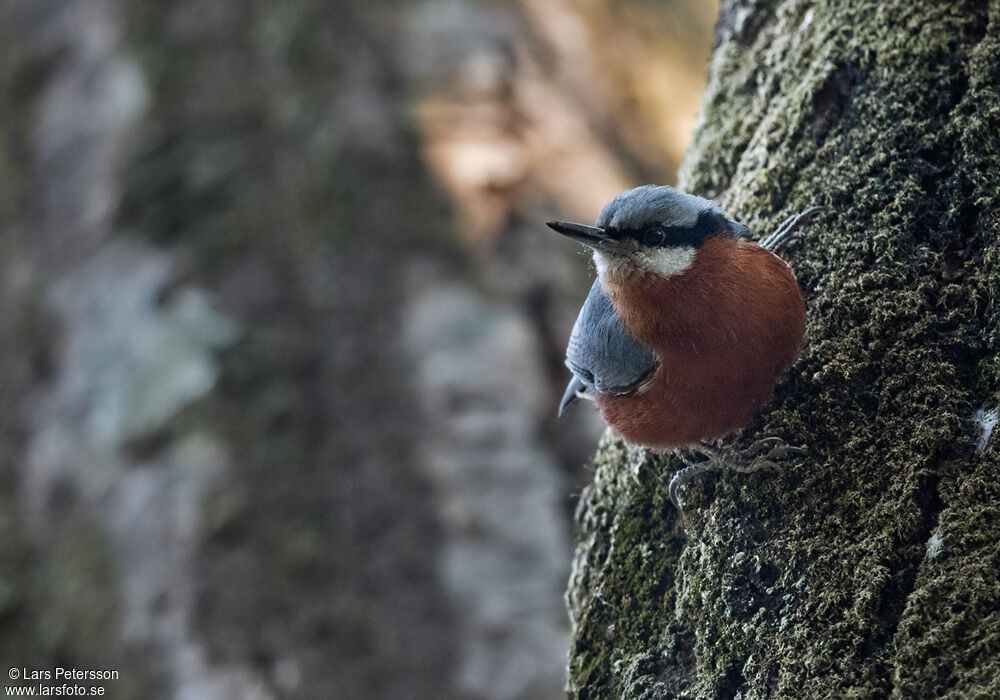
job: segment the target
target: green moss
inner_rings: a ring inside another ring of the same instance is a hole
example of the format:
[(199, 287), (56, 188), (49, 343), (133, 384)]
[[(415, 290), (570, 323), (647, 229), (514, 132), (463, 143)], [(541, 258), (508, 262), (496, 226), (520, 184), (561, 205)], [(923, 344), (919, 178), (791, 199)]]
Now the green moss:
[[(690, 657), (689, 636), (683, 628), (663, 630), (652, 626), (658, 618), (657, 611), (673, 606), (674, 572), (683, 540), (674, 524), (676, 515), (664, 490), (655, 486), (661, 477), (655, 460), (607, 435), (599, 452), (598, 463), (615, 467), (600, 467), (583, 498), (588, 505), (579, 528), (588, 545), (578, 549), (572, 576), (570, 605), (578, 631), (571, 654), (570, 676), (581, 680), (580, 697), (607, 697), (599, 692), (591, 692), (608, 668), (613, 669), (617, 680), (611, 687), (614, 696), (658, 697), (661, 692), (677, 692), (688, 680), (690, 669), (684, 668), (686, 652)], [(600, 581), (588, 578), (603, 566), (607, 566)], [(661, 673), (672, 666), (681, 666), (675, 673)]]
[[(780, 474), (710, 476), (687, 488), (683, 542), (667, 531), (674, 515), (664, 503), (667, 479), (681, 465), (669, 458), (646, 456), (637, 483), (615, 491), (595, 487), (584, 513), (570, 600), (580, 601), (568, 689), (574, 696), (794, 697), (928, 697), (950, 691), (956, 698), (999, 693), (1000, 634), (995, 623), (999, 520), (990, 505), (998, 473), (995, 456), (973, 456), (973, 410), (1000, 402), (997, 391), (1000, 174), (1000, 105), (994, 89), (1000, 76), (1000, 9), (983, 3), (789, 2), (725, 6), (699, 129), (682, 171), (682, 188), (721, 197), (730, 212), (761, 232), (811, 203), (826, 206), (791, 259), (809, 299), (808, 344), (768, 410), (732, 441), (738, 445), (769, 434), (807, 447), (810, 454)], [(632, 469), (639, 456), (604, 449), (597, 457), (597, 478)], [(937, 530), (945, 543), (938, 559), (926, 560), (926, 541)], [(626, 643), (603, 632), (609, 625), (635, 633)], [(692, 659), (678, 653), (690, 634)], [(684, 679), (676, 689), (662, 685), (667, 677)]]

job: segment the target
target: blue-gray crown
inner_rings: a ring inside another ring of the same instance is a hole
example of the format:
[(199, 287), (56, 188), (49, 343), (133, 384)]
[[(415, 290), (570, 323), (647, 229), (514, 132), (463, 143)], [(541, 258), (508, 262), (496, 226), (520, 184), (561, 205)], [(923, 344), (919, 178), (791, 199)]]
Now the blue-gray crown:
[(681, 192), (669, 186), (645, 185), (618, 194), (601, 212), (596, 221), (596, 226), (600, 228), (623, 231), (640, 231), (652, 225), (681, 228), (694, 227), (703, 211), (722, 215), (717, 205), (710, 200)]

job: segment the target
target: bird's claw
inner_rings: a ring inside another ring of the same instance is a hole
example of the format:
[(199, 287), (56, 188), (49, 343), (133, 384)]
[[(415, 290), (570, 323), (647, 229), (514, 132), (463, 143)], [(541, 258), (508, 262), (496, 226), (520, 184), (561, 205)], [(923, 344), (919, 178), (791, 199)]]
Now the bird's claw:
[(775, 253), (779, 253), (802, 238), (803, 234), (796, 230), (800, 223), (824, 207), (818, 206), (811, 206), (800, 212), (789, 217), (779, 225), (775, 231), (760, 241), (759, 245)]
[(784, 444), (780, 437), (766, 437), (755, 441), (744, 450), (743, 450), (741, 454), (746, 457), (755, 457), (763, 452), (764, 450), (777, 445)]
[(750, 445), (747, 449), (740, 453), (739, 457), (750, 458), (749, 462), (738, 458), (734, 460), (733, 469), (741, 473), (749, 473), (762, 469), (774, 469), (780, 473), (784, 471), (777, 461), (806, 454), (806, 448), (790, 445), (775, 436), (758, 440)]
[(679, 496), (679, 489), (699, 474), (710, 471), (722, 468), (721, 462), (714, 458), (697, 463), (691, 463), (687, 461), (682, 456), (682, 460), (687, 466), (675, 473), (668, 485), (668, 494), (671, 501), (677, 510), (681, 512), (681, 504)]
[(747, 474), (755, 472), (764, 469), (771, 469), (781, 474), (785, 473), (783, 467), (779, 464), (771, 459), (763, 457), (759, 457), (747, 463), (734, 463), (731, 468), (738, 473)]
[(771, 437), (757, 440), (741, 453), (741, 456), (757, 459), (772, 460), (784, 459), (788, 457), (804, 455), (808, 452), (805, 448), (786, 444), (781, 438)]
[(722, 453), (706, 446), (695, 448), (709, 454), (709, 459), (696, 463), (691, 462), (681, 455), (681, 459), (687, 466), (675, 473), (668, 486), (668, 492), (670, 499), (676, 508), (681, 511), (679, 490), (696, 476), (705, 472), (730, 468), (739, 473), (750, 473), (763, 469), (772, 469), (780, 473), (785, 473), (779, 461), (791, 457), (804, 455), (808, 452), (801, 447), (786, 444), (781, 438), (771, 437), (755, 441), (745, 450), (739, 453), (731, 452)]
[(801, 447), (788, 445), (779, 445), (774, 448), (768, 453), (764, 455), (765, 459), (769, 459), (773, 460), (778, 459), (784, 459), (796, 456), (802, 456), (807, 454), (807, 450)]

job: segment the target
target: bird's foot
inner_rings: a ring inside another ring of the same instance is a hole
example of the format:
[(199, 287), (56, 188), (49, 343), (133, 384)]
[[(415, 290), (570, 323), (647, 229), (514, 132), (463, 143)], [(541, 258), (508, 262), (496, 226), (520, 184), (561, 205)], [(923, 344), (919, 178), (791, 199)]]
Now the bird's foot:
[(777, 254), (781, 252), (802, 238), (802, 233), (796, 229), (804, 220), (823, 208), (819, 206), (812, 206), (787, 218), (774, 232), (760, 241), (759, 245)]
[(726, 465), (715, 457), (711, 457), (703, 462), (692, 463), (681, 457), (687, 466), (675, 473), (668, 485), (668, 493), (671, 501), (677, 510), (681, 512), (681, 504), (679, 496), (679, 491), (681, 487), (685, 485), (698, 475), (709, 471), (720, 470)]
[(803, 455), (807, 452), (804, 448), (786, 444), (782, 439), (775, 437), (761, 439), (753, 443), (743, 451), (735, 455), (732, 468), (741, 473), (749, 473), (764, 468), (772, 468), (780, 472), (784, 471), (778, 462), (791, 457)]
[(789, 458), (806, 454), (805, 448), (789, 445), (779, 438), (773, 437), (758, 440), (741, 452), (716, 448), (705, 444), (699, 445), (692, 450), (705, 454), (709, 459), (694, 464), (681, 456), (687, 466), (676, 473), (669, 483), (668, 489), (669, 497), (677, 509), (682, 510), (678, 490), (696, 476), (707, 472), (728, 469), (741, 473), (750, 473), (763, 469), (774, 469), (780, 473), (784, 472), (780, 462)]

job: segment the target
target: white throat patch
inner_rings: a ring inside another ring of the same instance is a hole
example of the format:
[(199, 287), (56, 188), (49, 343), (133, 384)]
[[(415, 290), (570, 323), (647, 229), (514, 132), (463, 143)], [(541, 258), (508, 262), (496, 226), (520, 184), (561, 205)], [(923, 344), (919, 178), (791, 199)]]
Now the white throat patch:
[(599, 275), (602, 279), (609, 274), (617, 276), (629, 276), (639, 273), (652, 272), (666, 278), (673, 277), (682, 274), (692, 266), (696, 255), (696, 250), (693, 246), (654, 248), (636, 245), (635, 250), (623, 255), (609, 255), (600, 251), (595, 251), (593, 257)]

